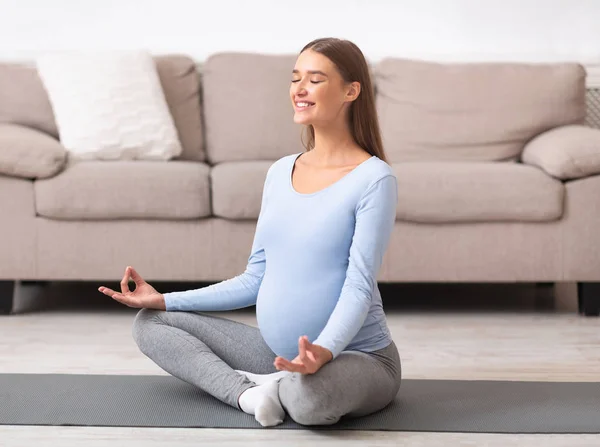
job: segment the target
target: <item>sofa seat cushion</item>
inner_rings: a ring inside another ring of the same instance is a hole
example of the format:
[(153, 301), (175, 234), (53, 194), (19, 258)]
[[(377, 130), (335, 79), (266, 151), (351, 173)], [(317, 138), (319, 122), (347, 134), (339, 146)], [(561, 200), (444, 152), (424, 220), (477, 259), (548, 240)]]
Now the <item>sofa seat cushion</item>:
[[(397, 220), (427, 223), (506, 221), (539, 222), (559, 219), (563, 212), (564, 187), (561, 182), (547, 175), (537, 168), (518, 163), (478, 162), (408, 162), (391, 165), (398, 179), (399, 198), (397, 208)], [(262, 191), (266, 174), (273, 161), (222, 162), (211, 169), (213, 215), (233, 220), (257, 220), (260, 211)]]
[(68, 163), (64, 171), (50, 179), (36, 180), (34, 185), (37, 215), (49, 218), (67, 220), (152, 219), (167, 219), (171, 220), (203, 218), (210, 215), (210, 203), (209, 166), (202, 162), (184, 161), (81, 161)]
[(549, 176), (537, 168), (517, 163), (481, 162), (408, 162), (391, 164), (398, 180), (399, 197), (397, 208), (397, 220), (427, 223), (509, 221), (528, 222), (539, 222), (556, 220), (562, 218), (563, 208), (564, 187), (563, 183)]
[(211, 173), (213, 214), (218, 217), (236, 220), (257, 220), (260, 212), (263, 188), (267, 172), (274, 161), (256, 161), (232, 162), (220, 163), (212, 168)]

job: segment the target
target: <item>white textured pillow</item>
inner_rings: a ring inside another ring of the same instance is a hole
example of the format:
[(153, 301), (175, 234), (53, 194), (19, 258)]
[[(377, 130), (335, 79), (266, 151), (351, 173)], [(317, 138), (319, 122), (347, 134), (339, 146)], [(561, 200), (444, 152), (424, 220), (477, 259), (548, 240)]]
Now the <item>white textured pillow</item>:
[(168, 160), (181, 154), (182, 149), (174, 123), (167, 104), (152, 56), (144, 51), (95, 52), (70, 51), (43, 55), (37, 61), (37, 68), (41, 79), (48, 93), (53, 110), (61, 142), (69, 153), (69, 158), (85, 160)]

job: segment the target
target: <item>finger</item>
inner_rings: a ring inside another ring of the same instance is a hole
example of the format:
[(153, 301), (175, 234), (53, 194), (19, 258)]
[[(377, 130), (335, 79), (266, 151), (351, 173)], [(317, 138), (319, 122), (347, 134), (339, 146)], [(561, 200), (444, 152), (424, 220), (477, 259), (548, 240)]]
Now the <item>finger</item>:
[(143, 279), (135, 269), (131, 266), (129, 267), (130, 271), (131, 277), (137, 286), (138, 285), (144, 284), (146, 282)]
[(297, 372), (303, 374), (310, 374), (313, 368), (315, 367), (309, 368), (305, 365), (301, 363), (296, 363), (300, 360), (296, 359), (294, 361), (290, 362), (285, 359), (276, 363), (276, 369), (292, 372)]
[(125, 294), (130, 292), (128, 284), (129, 280), (130, 273), (130, 269), (131, 268), (127, 267), (123, 278), (120, 283), (122, 293)]
[(109, 296), (112, 297), (113, 295), (119, 293), (109, 288), (102, 286), (97, 289), (104, 294)]
[(109, 288), (101, 286), (98, 290), (104, 294), (124, 304), (129, 303), (129, 304), (133, 304), (133, 300), (131, 298), (124, 295)]
[(317, 354), (314, 349), (314, 345), (309, 341), (307, 336), (303, 336), (303, 352), (302, 361), (309, 369), (316, 365)]
[(316, 359), (320, 356), (319, 346), (315, 345), (308, 340), (308, 337), (304, 336), (306, 342), (304, 350), (305, 349), (307, 357), (311, 362), (316, 363)]
[(309, 343), (306, 337), (304, 336), (303, 336), (299, 338), (299, 357), (303, 364), (307, 365), (314, 362), (308, 357), (307, 352), (307, 344)]
[(283, 358), (279, 357), (277, 357), (274, 363), (275, 367), (279, 370), (283, 370), (293, 372), (301, 372), (301, 373), (305, 371), (305, 369), (304, 365), (298, 364), (293, 363)]
[(301, 364), (297, 363), (291, 362), (286, 359), (282, 357), (276, 357), (274, 364), (276, 366), (284, 369), (297, 367), (297, 366)]

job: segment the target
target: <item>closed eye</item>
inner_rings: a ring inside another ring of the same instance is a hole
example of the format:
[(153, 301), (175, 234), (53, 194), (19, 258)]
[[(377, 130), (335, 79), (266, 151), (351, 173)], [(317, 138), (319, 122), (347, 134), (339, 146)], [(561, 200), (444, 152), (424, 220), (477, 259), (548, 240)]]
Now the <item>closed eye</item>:
[[(316, 84), (323, 82), (324, 81), (310, 81), (311, 83)], [(293, 80), (290, 82), (294, 83), (299, 82), (299, 80)]]

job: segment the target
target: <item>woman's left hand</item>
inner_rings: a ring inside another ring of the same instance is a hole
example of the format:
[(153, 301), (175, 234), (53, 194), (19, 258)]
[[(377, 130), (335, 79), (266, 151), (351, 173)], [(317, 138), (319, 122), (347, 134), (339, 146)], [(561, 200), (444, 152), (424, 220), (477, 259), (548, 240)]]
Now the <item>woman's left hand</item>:
[(302, 336), (299, 340), (299, 355), (291, 361), (291, 362), (282, 357), (276, 357), (274, 364), (277, 370), (283, 371), (298, 372), (304, 374), (315, 374), (322, 366), (333, 358), (333, 354), (327, 349), (319, 345), (313, 344), (309, 341), (307, 336)]

